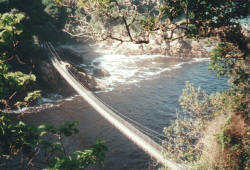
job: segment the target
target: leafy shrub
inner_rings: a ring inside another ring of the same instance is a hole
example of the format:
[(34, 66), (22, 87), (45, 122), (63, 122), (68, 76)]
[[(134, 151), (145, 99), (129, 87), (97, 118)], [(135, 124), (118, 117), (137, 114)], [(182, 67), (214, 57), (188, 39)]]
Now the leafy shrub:
[[(49, 169), (73, 169), (86, 168), (87, 166), (102, 162), (104, 160), (105, 152), (107, 148), (102, 141), (98, 141), (93, 147), (84, 151), (76, 151), (71, 154), (66, 154), (66, 151), (63, 145), (63, 136), (71, 136), (79, 132), (76, 128), (78, 122), (67, 122), (58, 128), (51, 125), (41, 125), (37, 127), (32, 125), (27, 124), (21, 121), (16, 121), (12, 119), (9, 115), (1, 113), (0, 116), (0, 125), (1, 129), (0, 134), (1, 141), (0, 142), (0, 163), (3, 165), (7, 165), (13, 161), (17, 157), (22, 157), (23, 161), (19, 162), (19, 166), (24, 167), (33, 167), (38, 162)], [(48, 156), (41, 156), (41, 155), (37, 158), (40, 153)], [(47, 140), (53, 138), (54, 142)]]
[(247, 133), (249, 129), (243, 114), (239, 114), (241, 109), (242, 96), (235, 95), (235, 90), (231, 89), (227, 91), (219, 93), (208, 95), (200, 90), (200, 88), (195, 89), (192, 84), (188, 83), (183, 91), (183, 95), (180, 99), (180, 103), (185, 114), (185, 117), (180, 117), (170, 126), (163, 129), (166, 136), (166, 140), (163, 144), (167, 151), (166, 156), (178, 161), (183, 162), (197, 169), (243, 169), (248, 167), (249, 165), (248, 157), (249, 139), (247, 139)]
[[(15, 115), (5, 114), (6, 110), (16, 107), (27, 107), (38, 98), (41, 97), (41, 91), (37, 90), (29, 93), (29, 85), (37, 79), (32, 73), (26, 74), (20, 71), (16, 71), (11, 61), (17, 59), (18, 63), (24, 64), (16, 53), (16, 49), (20, 42), (18, 38), (23, 31), (21, 21), (24, 17), (24, 15), (20, 13), (6, 13), (4, 14), (0, 14), (0, 60), (0, 167), (8, 168), (14, 164), (18, 164), (18, 169), (24, 169), (37, 168), (41, 169), (45, 167), (48, 169), (82, 169), (94, 164), (103, 162), (107, 148), (102, 141), (98, 141), (93, 147), (84, 151), (76, 151), (71, 154), (67, 154), (63, 144), (63, 138), (71, 136), (78, 133), (77, 122), (67, 122), (59, 127), (58, 128), (52, 125), (41, 125), (37, 127), (33, 125), (26, 124), (21, 119), (23, 115)], [(25, 97), (21, 100), (24, 95)]]

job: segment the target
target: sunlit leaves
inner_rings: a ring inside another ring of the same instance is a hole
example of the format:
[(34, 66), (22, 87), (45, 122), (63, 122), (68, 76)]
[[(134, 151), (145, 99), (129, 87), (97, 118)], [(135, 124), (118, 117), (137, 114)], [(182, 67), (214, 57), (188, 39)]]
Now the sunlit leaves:
[(34, 101), (39, 98), (41, 97), (41, 91), (39, 90), (35, 90), (37, 91), (29, 92), (25, 98), (24, 99), (25, 102), (30, 102)]
[(0, 63), (0, 95), (1, 99), (4, 99), (11, 96), (16, 90), (24, 90), (30, 82), (35, 81), (36, 77), (32, 74), (25, 74), (19, 71), (13, 72), (9, 71), (10, 67), (11, 67), (7, 61), (11, 59), (15, 56), (17, 57), (15, 53), (15, 49), (17, 45), (18, 37), (23, 31), (22, 25), (21, 22), (25, 16), (21, 13), (3, 13), (5, 14), (0, 14), (0, 53), (1, 51), (0, 58), (1, 56)]
[(8, 81), (13, 83), (13, 85), (18, 86), (23, 86), (27, 85), (30, 81), (35, 81), (36, 79), (35, 75), (32, 74), (28, 75), (18, 71), (19, 72), (8, 72), (8, 73), (4, 75), (4, 78)]
[(188, 113), (189, 114), (194, 117), (199, 118), (206, 118), (206, 114), (209, 116), (210, 113), (214, 111), (213, 110), (209, 110), (211, 104), (210, 101), (209, 95), (207, 94), (199, 88), (194, 88), (193, 84), (186, 82), (186, 87), (187, 88), (183, 89), (183, 94), (180, 98), (180, 104), (184, 112)]
[(19, 108), (27, 106), (31, 103), (35, 101), (41, 97), (41, 91), (39, 90), (35, 90), (37, 91), (29, 92), (25, 98), (24, 97), (24, 101), (19, 101), (15, 103), (15, 106)]
[(15, 40), (16, 42), (16, 35), (20, 35), (23, 31), (23, 26), (22, 28), (21, 21), (23, 20), (24, 16), (22, 13), (13, 14), (11, 13), (3, 13), (5, 14), (0, 14), (0, 48), (2, 44), (3, 45), (11, 45)]
[[(35, 75), (31, 74), (25, 74), (19, 71), (15, 72), (8, 72), (8, 65), (4, 64), (6, 63), (1, 63), (3, 64), (0, 64), (0, 84), (1, 86), (0, 91), (2, 91), (4, 92), (0, 94), (0, 96), (2, 99), (8, 97), (14, 92), (17, 90), (21, 91), (25, 90), (29, 83), (36, 81), (36, 79)], [(35, 91), (35, 93), (32, 93), (28, 94), (27, 98), (27, 101), (31, 99), (32, 98), (38, 97), (38, 92), (40, 91)], [(19, 102), (16, 106), (20, 105), (18, 106), (25, 104), (23, 103), (28, 103), (25, 101), (23, 102)]]

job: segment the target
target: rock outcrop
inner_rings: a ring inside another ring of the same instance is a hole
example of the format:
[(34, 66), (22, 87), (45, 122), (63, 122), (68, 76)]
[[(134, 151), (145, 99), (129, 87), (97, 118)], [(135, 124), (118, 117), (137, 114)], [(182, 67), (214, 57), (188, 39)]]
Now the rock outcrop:
[[(36, 69), (39, 73), (35, 74), (38, 75), (40, 84), (43, 89), (43, 91), (53, 92), (57, 93), (58, 92), (66, 96), (71, 94), (75, 92), (74, 91), (69, 85), (61, 76), (53, 66), (50, 62), (44, 61), (43, 60), (40, 64), (39, 68)], [(73, 64), (66, 63), (66, 67), (73, 75), (77, 80), (90, 90), (93, 91), (97, 91), (102, 90), (102, 88), (98, 86), (98, 83), (96, 79), (92, 76), (86, 73), (82, 68), (78, 70), (78, 67), (71, 65)], [(104, 71), (100, 71), (100, 76), (105, 76), (109, 74)]]
[(39, 82), (39, 89), (43, 90), (43, 92), (54, 93), (58, 93), (58, 92), (65, 96), (70, 95), (75, 92), (61, 76), (49, 61), (45, 60), (39, 62), (39, 65), (37, 65), (35, 74), (39, 80), (36, 82)]
[(96, 91), (101, 90), (101, 87), (98, 86), (96, 81), (94, 77), (86, 73), (87, 72), (80, 71), (75, 67), (70, 64), (67, 64), (66, 68), (67, 68), (74, 77), (81, 83), (90, 90), (92, 91)]
[(201, 58), (210, 56), (209, 55), (209, 51), (207, 51), (204, 43), (199, 42), (195, 40), (180, 38), (182, 39), (177, 39), (173, 41), (169, 41), (165, 40), (163, 35), (160, 33), (154, 33), (149, 36), (149, 43), (136, 44), (132, 42), (125, 42), (121, 43), (114, 40), (115, 41), (105, 41), (100, 43), (100, 48), (103, 49), (112, 49), (112, 53), (117, 54), (136, 55), (140, 55), (144, 54), (151, 55), (158, 54), (167, 55), (175, 57), (196, 57)]
[(170, 42), (169, 53), (169, 55), (178, 57), (209, 57), (209, 53), (202, 44), (194, 40), (191, 40), (180, 39)]
[(96, 77), (106, 77), (110, 76), (110, 74), (107, 70), (103, 69), (97, 69), (97, 68), (93, 70), (93, 75)]

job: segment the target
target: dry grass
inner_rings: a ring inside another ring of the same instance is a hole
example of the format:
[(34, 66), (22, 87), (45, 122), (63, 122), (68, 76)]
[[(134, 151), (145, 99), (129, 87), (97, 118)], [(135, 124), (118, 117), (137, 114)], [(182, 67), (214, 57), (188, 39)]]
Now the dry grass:
[[(207, 124), (207, 128), (204, 132), (204, 137), (199, 140), (198, 145), (203, 146), (204, 150), (202, 154), (203, 155), (199, 161), (199, 165), (197, 169), (241, 169), (242, 161), (242, 157), (241, 159), (242, 154), (247, 153), (246, 149), (246, 141), (244, 137), (247, 135), (247, 125), (244, 119), (241, 115), (232, 114), (230, 117), (227, 115), (219, 115), (212, 121)], [(225, 142), (225, 146), (221, 146), (220, 142), (218, 142), (218, 134), (222, 132), (230, 141), (226, 143)]]

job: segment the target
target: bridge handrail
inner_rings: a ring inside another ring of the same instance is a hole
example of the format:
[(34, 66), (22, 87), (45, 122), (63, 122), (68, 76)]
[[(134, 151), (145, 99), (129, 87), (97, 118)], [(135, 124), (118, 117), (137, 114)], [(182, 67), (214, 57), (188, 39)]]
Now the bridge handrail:
[(86, 101), (104, 118), (115, 127), (123, 134), (136, 144), (138, 146), (154, 158), (164, 166), (168, 167), (172, 169), (187, 169), (187, 166), (180, 164), (176, 163), (173, 161), (166, 158), (163, 153), (166, 153), (166, 150), (160, 145), (144, 134), (132, 125), (116, 114), (108, 107), (101, 101), (97, 98), (87, 89), (78, 82), (68, 71), (65, 66), (66, 65), (62, 65), (61, 60), (57, 54), (54, 48), (51, 43), (46, 43), (45, 45), (48, 49), (51, 55), (50, 59), (53, 65), (56, 69), (67, 82), (79, 93), (82, 98)]

